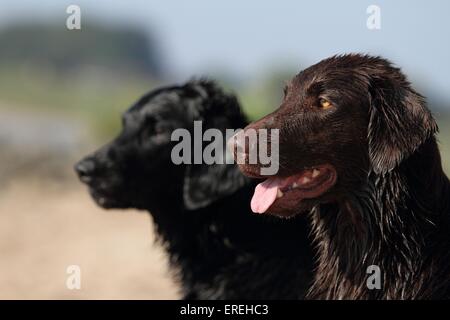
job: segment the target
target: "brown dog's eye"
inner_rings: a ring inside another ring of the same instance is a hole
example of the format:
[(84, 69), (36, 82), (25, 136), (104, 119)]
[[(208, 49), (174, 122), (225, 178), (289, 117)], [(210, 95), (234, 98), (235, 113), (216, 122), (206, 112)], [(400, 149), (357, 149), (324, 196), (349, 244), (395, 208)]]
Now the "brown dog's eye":
[(321, 108), (326, 110), (327, 109), (331, 108), (333, 105), (328, 100), (321, 98), (319, 101)]

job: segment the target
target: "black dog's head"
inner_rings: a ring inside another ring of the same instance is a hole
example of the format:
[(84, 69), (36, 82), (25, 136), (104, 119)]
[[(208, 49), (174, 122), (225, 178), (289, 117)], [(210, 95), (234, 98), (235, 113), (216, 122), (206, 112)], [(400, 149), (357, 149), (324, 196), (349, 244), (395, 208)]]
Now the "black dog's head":
[[(279, 170), (276, 175), (266, 180), (257, 187), (252, 203), (253, 210), (261, 213), (266, 211), (283, 216), (290, 216), (310, 209), (317, 204), (338, 201), (359, 190), (367, 183), (368, 174), (372, 172), (377, 175), (383, 175), (395, 168), (401, 161), (413, 153), (425, 140), (436, 132), (437, 127), (422, 97), (411, 88), (409, 83), (399, 69), (392, 66), (386, 59), (354, 54), (329, 58), (300, 72), (287, 86), (282, 104), (275, 112), (250, 125), (245, 129), (279, 129)], [(247, 164), (240, 165), (241, 170), (247, 175), (263, 179), (260, 173), (261, 164)], [(252, 149), (240, 147), (248, 154)]]
[(227, 193), (232, 192), (238, 187), (237, 183), (231, 186), (226, 181), (220, 185), (220, 180), (230, 169), (225, 165), (175, 165), (171, 158), (172, 149), (178, 142), (170, 140), (173, 130), (183, 128), (192, 133), (194, 121), (202, 121), (203, 129), (216, 128), (222, 131), (226, 128), (241, 128), (247, 124), (235, 96), (223, 93), (212, 81), (200, 80), (189, 82), (181, 86), (167, 87), (155, 90), (145, 95), (123, 114), (123, 129), (115, 139), (76, 164), (75, 169), (81, 180), (89, 186), (90, 193), (99, 205), (105, 208), (136, 208), (147, 209), (153, 201), (161, 199), (161, 195), (170, 195), (175, 202), (180, 200), (175, 197), (183, 194), (185, 205), (191, 209), (203, 206)]

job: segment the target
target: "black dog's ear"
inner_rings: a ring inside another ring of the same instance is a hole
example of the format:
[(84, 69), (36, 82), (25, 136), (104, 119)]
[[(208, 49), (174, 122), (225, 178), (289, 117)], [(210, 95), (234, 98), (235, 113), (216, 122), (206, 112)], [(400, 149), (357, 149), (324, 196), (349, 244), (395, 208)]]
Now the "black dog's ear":
[[(249, 181), (239, 170), (235, 164), (194, 164), (186, 166), (183, 192), (184, 204), (187, 209), (194, 210), (207, 206), (216, 201), (224, 198), (234, 193)], [(203, 130), (212, 129), (216, 129), (223, 133), (228, 129), (244, 128), (247, 124), (247, 121), (241, 110), (237, 98), (232, 94), (226, 94), (215, 82), (206, 79), (194, 80), (187, 83), (184, 88), (190, 95), (202, 98), (191, 104), (192, 109), (198, 113), (197, 120), (203, 120)], [(225, 156), (227, 152), (225, 145), (221, 155)], [(224, 156), (222, 160), (226, 160)]]
[(190, 210), (195, 210), (207, 206), (216, 201), (231, 195), (247, 183), (248, 179), (241, 173), (235, 164), (215, 164), (211, 165), (201, 164), (196, 165), (188, 165), (186, 168), (183, 195), (185, 207)]
[[(392, 68), (391, 72), (387, 72), (382, 75), (371, 79), (370, 88), (370, 102), (368, 135), (369, 155), (372, 166), (375, 173), (382, 174), (390, 171), (394, 168), (404, 159), (411, 155), (428, 138), (437, 132), (438, 129), (435, 120), (426, 105), (425, 99), (411, 88), (409, 83), (397, 68)], [(386, 77), (386, 73), (391, 75)]]

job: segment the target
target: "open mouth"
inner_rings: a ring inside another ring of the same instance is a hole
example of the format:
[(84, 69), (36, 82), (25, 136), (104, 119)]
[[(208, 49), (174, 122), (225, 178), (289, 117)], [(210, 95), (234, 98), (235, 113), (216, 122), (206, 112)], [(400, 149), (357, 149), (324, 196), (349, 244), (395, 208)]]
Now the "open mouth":
[(300, 173), (286, 177), (272, 177), (257, 185), (251, 201), (251, 208), (254, 213), (264, 213), (268, 211), (272, 208), (293, 209), (298, 206), (299, 202), (304, 199), (310, 199), (319, 197), (331, 188), (335, 184), (337, 176), (334, 168), (329, 165), (321, 165), (302, 170)]

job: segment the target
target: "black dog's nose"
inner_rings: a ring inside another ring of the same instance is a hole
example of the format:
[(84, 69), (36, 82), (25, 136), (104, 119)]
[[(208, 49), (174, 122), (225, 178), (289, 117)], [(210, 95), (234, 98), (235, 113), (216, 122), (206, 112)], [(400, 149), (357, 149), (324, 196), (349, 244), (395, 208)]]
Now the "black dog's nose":
[(95, 164), (93, 160), (91, 159), (83, 159), (75, 165), (75, 170), (79, 177), (81, 181), (86, 182), (86, 183), (90, 181), (95, 170)]

